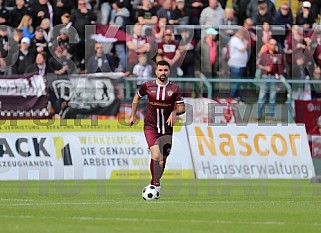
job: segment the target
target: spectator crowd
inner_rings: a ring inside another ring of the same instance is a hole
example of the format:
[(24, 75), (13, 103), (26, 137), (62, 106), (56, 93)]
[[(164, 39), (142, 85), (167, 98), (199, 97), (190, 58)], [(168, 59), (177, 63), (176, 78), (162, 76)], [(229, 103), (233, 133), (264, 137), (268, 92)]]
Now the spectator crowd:
[[(320, 1), (314, 0), (305, 1), (297, 0), (299, 5), (297, 12), (293, 12), (286, 2), (277, 9), (274, 0), (232, 0), (232, 8), (226, 7), (227, 0), (68, 0), (0, 0), (0, 74), (4, 76), (34, 72), (44, 75), (51, 73), (60, 76), (75, 73), (88, 73), (122, 71), (137, 79), (137, 86), (141, 85), (142, 81), (153, 74), (152, 67), (158, 60), (163, 59), (170, 63), (172, 76), (194, 77), (201, 72), (208, 78), (219, 78), (229, 75), (231, 80), (256, 77), (268, 80), (278, 79), (282, 77), (290, 79), (319, 79), (321, 71), (321, 31), (317, 24), (319, 18), (321, 5)], [(126, 40), (118, 40), (106, 48), (104, 41), (95, 41), (89, 35), (97, 33), (84, 25), (106, 25), (116, 27), (128, 36)], [(272, 106), (269, 115), (273, 117), (278, 85), (268, 82), (264, 85), (260, 85), (259, 102), (261, 109), (269, 92), (269, 102)], [(297, 99), (318, 98), (318, 90), (303, 84), (293, 85), (293, 97)], [(230, 96), (244, 102), (241, 85), (232, 82), (230, 86)], [(196, 89), (193, 93), (186, 91), (186, 96), (202, 96), (192, 84), (186, 82), (184, 89)], [(310, 89), (310, 96), (306, 93)], [(258, 118), (262, 117), (260, 112)]]

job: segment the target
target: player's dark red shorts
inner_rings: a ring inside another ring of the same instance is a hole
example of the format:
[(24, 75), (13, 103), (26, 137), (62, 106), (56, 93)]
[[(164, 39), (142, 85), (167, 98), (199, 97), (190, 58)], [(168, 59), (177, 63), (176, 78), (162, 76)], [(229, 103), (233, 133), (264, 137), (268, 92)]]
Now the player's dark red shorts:
[(157, 130), (151, 127), (145, 127), (144, 130), (145, 137), (149, 148), (152, 146), (157, 145), (159, 145), (160, 151), (163, 155), (167, 156), (171, 153), (170, 152), (172, 145), (172, 135), (170, 134), (161, 134), (157, 132)]

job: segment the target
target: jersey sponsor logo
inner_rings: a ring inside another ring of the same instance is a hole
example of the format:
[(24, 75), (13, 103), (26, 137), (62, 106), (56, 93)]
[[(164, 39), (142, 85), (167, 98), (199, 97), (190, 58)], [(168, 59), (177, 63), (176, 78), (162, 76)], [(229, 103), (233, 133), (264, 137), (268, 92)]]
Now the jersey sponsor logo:
[(150, 105), (164, 107), (168, 107), (172, 105), (168, 103), (155, 102), (157, 101), (155, 101), (149, 102)]

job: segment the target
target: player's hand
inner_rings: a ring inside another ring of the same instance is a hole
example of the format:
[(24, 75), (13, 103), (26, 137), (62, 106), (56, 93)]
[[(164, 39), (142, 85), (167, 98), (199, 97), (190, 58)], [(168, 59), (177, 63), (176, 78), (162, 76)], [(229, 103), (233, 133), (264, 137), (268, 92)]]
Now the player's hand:
[(177, 119), (176, 116), (176, 111), (172, 111), (169, 117), (166, 122), (169, 126), (173, 127), (175, 124)]
[(129, 125), (132, 126), (136, 121), (136, 114), (135, 117), (132, 113), (129, 118)]

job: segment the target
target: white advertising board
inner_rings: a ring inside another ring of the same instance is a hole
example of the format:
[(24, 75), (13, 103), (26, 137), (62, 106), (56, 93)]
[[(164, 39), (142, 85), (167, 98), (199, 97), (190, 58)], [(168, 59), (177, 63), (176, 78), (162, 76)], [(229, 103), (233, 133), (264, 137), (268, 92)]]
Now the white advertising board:
[(239, 126), (235, 124), (229, 124), (225, 126), (210, 126), (203, 124), (193, 124), (188, 127), (188, 135), (191, 146), (192, 155), (196, 177), (201, 179), (216, 178), (243, 178), (247, 179), (256, 178), (271, 178), (306, 179), (314, 176), (314, 169), (310, 153), (305, 127), (292, 124), (286, 126), (280, 125), (267, 125), (249, 124), (245, 126)]
[[(9, 124), (1, 126), (0, 141), (0, 180), (25, 180), (29, 179), (33, 180), (74, 179), (135, 179), (139, 178), (146, 179), (150, 178), (149, 164), (150, 162), (150, 154), (144, 136), (142, 129), (142, 123), (134, 127), (123, 126), (116, 121), (106, 121), (101, 125), (91, 126), (88, 120), (76, 127), (72, 122), (62, 125), (58, 122), (44, 126), (40, 126), (30, 121), (18, 121), (18, 126), (13, 126)], [(175, 128), (173, 143), (173, 147), (164, 174), (164, 178), (194, 178), (194, 174), (191, 159), (186, 133), (186, 128), (180, 127)]]

